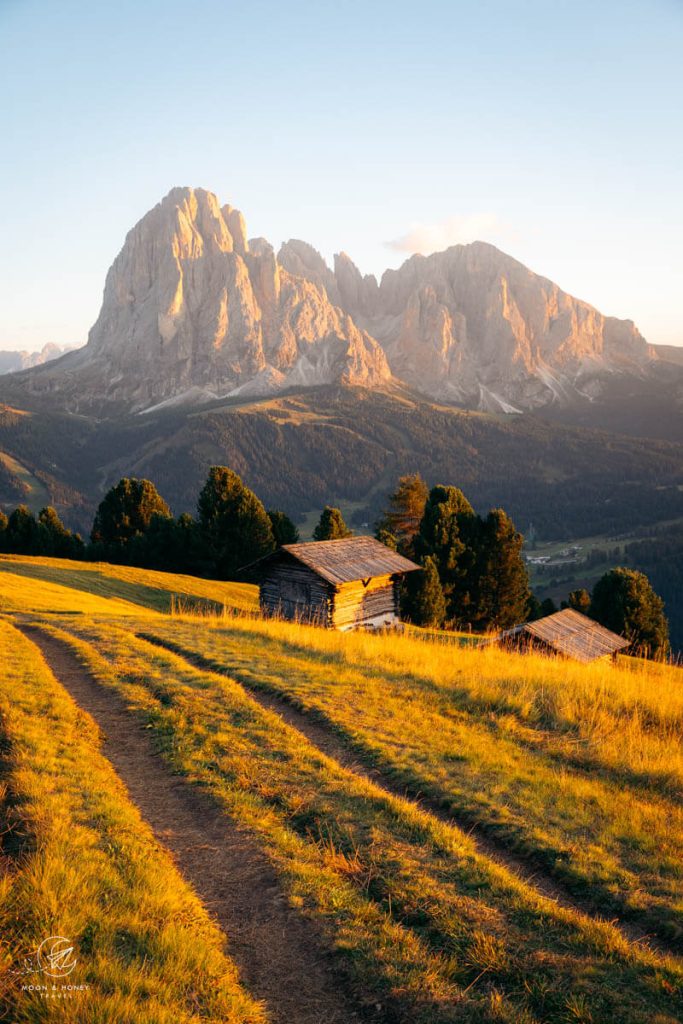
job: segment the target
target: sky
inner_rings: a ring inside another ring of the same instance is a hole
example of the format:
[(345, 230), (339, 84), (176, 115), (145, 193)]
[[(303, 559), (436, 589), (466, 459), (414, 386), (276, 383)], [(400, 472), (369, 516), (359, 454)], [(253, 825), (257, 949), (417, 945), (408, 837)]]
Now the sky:
[(0, 0), (0, 349), (39, 349), (46, 343), (82, 345), (100, 307), (105, 275), (131, 226), (175, 185), (205, 187), (244, 212), (250, 236), (265, 236), (276, 246), (291, 236), (309, 241), (327, 258), (344, 249), (366, 274), (397, 266), (415, 250), (426, 253), (478, 238), (491, 242), (606, 314), (633, 319), (650, 342), (683, 345), (683, 0), (347, 0), (343, 1), (118, 0), (114, 4), (69, 0)]

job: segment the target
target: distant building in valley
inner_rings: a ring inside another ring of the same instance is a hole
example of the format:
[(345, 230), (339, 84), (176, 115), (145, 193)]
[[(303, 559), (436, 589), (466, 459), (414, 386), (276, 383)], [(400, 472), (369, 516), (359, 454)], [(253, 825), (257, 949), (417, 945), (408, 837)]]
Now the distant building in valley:
[(406, 573), (418, 570), (419, 566), (370, 537), (352, 537), (344, 539), (285, 545), (242, 571), (259, 582), (261, 611), (266, 615), (316, 624), (341, 630), (389, 627), (399, 623), (399, 582)]
[(598, 659), (609, 657), (614, 658), (618, 652), (629, 646), (629, 641), (605, 628), (593, 620), (572, 609), (565, 609), (556, 613), (532, 622), (525, 623), (503, 633), (498, 639), (501, 643), (523, 649), (529, 649), (566, 656), (586, 664)]

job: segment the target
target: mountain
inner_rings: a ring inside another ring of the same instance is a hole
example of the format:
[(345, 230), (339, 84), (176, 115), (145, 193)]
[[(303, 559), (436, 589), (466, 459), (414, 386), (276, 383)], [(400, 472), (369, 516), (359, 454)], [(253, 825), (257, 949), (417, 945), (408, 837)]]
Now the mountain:
[(44, 364), (57, 358), (72, 350), (73, 346), (61, 347), (53, 343), (48, 343), (38, 352), (4, 350), (0, 351), (0, 374), (11, 373)]
[[(11, 379), (1, 392), (11, 401), (36, 399), (70, 411), (145, 412), (163, 405), (197, 405), (220, 398), (266, 397), (294, 388), (340, 384), (375, 389), (408, 388), (431, 399), (470, 408), (504, 413), (601, 405), (615, 388), (641, 389), (683, 383), (683, 366), (676, 353), (647, 344), (632, 322), (605, 316), (483, 241), (453, 247), (428, 257), (412, 256), (397, 270), (386, 270), (379, 283), (373, 276), (363, 276), (345, 253), (336, 255), (332, 269), (308, 243), (290, 239), (277, 254), (265, 239), (248, 239), (243, 215), (203, 189), (175, 188), (129, 232), (107, 276), (101, 310), (85, 347), (54, 365), (39, 367)], [(670, 397), (676, 409), (681, 389)]]
[(683, 365), (683, 346), (665, 345), (650, 345), (649, 350), (650, 356), (655, 359), (662, 362), (678, 365)]
[(379, 284), (373, 276), (362, 276), (346, 253), (336, 255), (333, 272), (311, 247), (300, 241), (289, 241), (281, 249), (277, 260), (293, 273), (312, 278), (384, 347), (393, 375), (432, 398), (472, 408), (511, 412), (543, 407), (552, 402), (564, 405), (600, 396), (610, 377), (616, 374), (639, 378), (646, 376), (654, 360), (668, 357), (647, 344), (632, 322), (608, 318), (494, 247), (482, 242), (455, 246), (429, 257), (413, 256), (398, 269), (385, 272)]
[(102, 306), (85, 347), (57, 367), (24, 375), (17, 388), (75, 411), (108, 406), (143, 411), (165, 402), (194, 404), (220, 396), (257, 396), (292, 387), (339, 383), (376, 387), (391, 379), (383, 349), (342, 310), (334, 306), (317, 283), (290, 274), (277, 263), (272, 247), (262, 239), (248, 241), (242, 214), (202, 189), (174, 189), (130, 231), (107, 276)]
[(604, 391), (604, 380), (615, 374), (643, 377), (652, 361), (648, 346), (632, 322), (607, 317), (483, 241), (457, 246), (428, 257), (414, 255), (397, 270), (385, 272), (378, 287), (372, 279), (361, 278), (347, 257), (336, 260), (335, 271), (343, 306), (383, 347), (394, 375), (431, 397), (470, 407), (508, 412), (540, 408), (554, 401), (564, 406), (582, 398), (595, 399)]

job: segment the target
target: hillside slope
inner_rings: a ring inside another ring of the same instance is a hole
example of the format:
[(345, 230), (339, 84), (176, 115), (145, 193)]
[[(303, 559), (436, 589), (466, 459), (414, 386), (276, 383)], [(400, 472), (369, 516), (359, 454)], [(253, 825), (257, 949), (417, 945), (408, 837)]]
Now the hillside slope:
[[(681, 1020), (682, 711), (679, 669), (625, 660), (592, 666), (432, 642), (414, 636), (340, 634), (254, 616), (168, 616), (129, 605), (129, 613), (113, 615), (100, 604), (102, 581), (129, 572), (104, 565), (71, 578), (90, 614), (60, 614), (36, 609), (36, 582), (12, 570), (0, 574), (0, 604), (9, 575), (26, 586), (9, 615), (41, 651), (56, 675), (56, 682), (40, 661), (43, 678), (56, 695), (65, 688), (89, 707), (107, 736), (105, 753), (130, 771), (136, 748), (148, 737), (144, 786), (133, 786), (132, 795), (152, 815), (158, 810), (147, 797), (168, 786), (188, 794), (187, 808), (205, 808), (209, 843), (217, 843), (221, 820), (241, 837), (241, 856), (269, 867), (268, 899), (263, 899), (262, 873), (241, 860), (246, 907), (260, 891), (259, 917), (237, 952), (249, 963), (249, 933), (268, 947), (268, 928), (281, 929), (284, 915), (309, 934), (309, 961), (328, 981), (358, 1001), (359, 1019), (373, 1024), (565, 1024), (569, 1020), (675, 1024)], [(272, 985), (263, 994), (266, 1020), (296, 1019), (281, 1015), (286, 999)], [(163, 586), (163, 574), (135, 572), (142, 599)], [(110, 950), (113, 971), (136, 962), (129, 941)], [(218, 851), (203, 855), (203, 878), (221, 883)], [(176, 823), (164, 823), (156, 838), (164, 846), (177, 845)], [(71, 861), (74, 886), (94, 867), (82, 856)], [(154, 959), (157, 984), (183, 985), (183, 977), (167, 977), (162, 960)], [(36, 567), (46, 574), (69, 572), (68, 564), (41, 560)], [(131, 929), (136, 950), (151, 940), (144, 930)], [(39, 892), (49, 901), (56, 878), (50, 875)], [(86, 921), (70, 917), (77, 944)], [(225, 1017), (202, 1007), (204, 1019), (216, 1024)], [(296, 964), (288, 965), (291, 988), (297, 989)], [(121, 784), (102, 780), (104, 798)], [(31, 728), (39, 738), (43, 720), (34, 715)], [(70, 794), (70, 807), (78, 806), (78, 786)], [(214, 976), (199, 970), (197, 986)]]
[[(0, 448), (19, 459), (29, 472), (45, 483), (52, 501), (83, 531), (89, 531), (95, 506), (107, 488), (125, 474), (151, 478), (176, 511), (194, 510), (198, 494), (211, 464), (225, 464), (237, 471), (269, 507), (281, 507), (295, 516), (317, 511), (327, 503), (343, 504), (357, 525), (372, 522), (399, 474), (420, 471), (429, 484), (446, 482), (460, 486), (481, 511), (502, 504), (524, 531), (532, 521), (540, 537), (567, 537), (631, 529), (640, 524), (683, 517), (683, 445), (664, 441), (644, 440), (554, 425), (533, 417), (507, 417), (467, 412), (426, 402), (404, 392), (382, 393), (342, 388), (311, 390), (272, 400), (218, 403), (198, 411), (172, 409), (102, 421), (80, 416), (6, 410), (0, 414)], [(0, 493), (0, 504), (16, 505), (19, 482), (10, 479)]]

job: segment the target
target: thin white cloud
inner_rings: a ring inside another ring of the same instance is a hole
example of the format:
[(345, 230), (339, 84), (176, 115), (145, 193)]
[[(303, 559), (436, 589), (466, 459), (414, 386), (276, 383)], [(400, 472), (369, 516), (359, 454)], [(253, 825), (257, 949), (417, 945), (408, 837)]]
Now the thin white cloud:
[(411, 224), (407, 232), (385, 243), (388, 248), (401, 252), (418, 253), (425, 255), (442, 250), (457, 244), (464, 244), (477, 240), (489, 241), (509, 237), (514, 234), (508, 225), (501, 221), (496, 214), (488, 212), (452, 216), (440, 222), (429, 224), (419, 222)]

